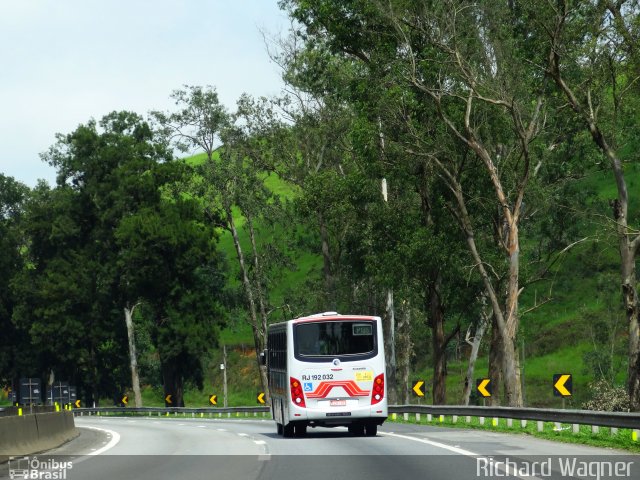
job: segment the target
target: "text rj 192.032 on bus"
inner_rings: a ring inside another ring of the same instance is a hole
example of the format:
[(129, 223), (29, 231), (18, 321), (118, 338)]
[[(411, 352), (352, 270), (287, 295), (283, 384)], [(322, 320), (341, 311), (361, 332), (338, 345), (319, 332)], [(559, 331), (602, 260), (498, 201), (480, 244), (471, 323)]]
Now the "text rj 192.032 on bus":
[(373, 436), (377, 435), (377, 427), (386, 420), (388, 412), (385, 377), (385, 363), (382, 327), (380, 316), (342, 315), (335, 312), (327, 312), (270, 325), (268, 330), (267, 347), (262, 357), (266, 364), (271, 400), (271, 407), (278, 433), (286, 437), (305, 435), (308, 426), (347, 426), (351, 434)]

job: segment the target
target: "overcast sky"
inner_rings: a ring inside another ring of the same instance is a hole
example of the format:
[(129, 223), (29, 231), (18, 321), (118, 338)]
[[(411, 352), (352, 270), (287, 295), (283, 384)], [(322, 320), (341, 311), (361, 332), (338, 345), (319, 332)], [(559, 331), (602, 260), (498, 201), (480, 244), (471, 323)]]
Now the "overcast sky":
[(0, 172), (33, 187), (39, 178), (55, 184), (55, 171), (38, 157), (55, 142), (55, 133), (70, 133), (80, 124), (115, 110), (130, 110), (145, 115), (151, 110), (166, 110), (172, 107), (170, 92), (185, 85), (214, 85), (222, 101), (229, 109), (243, 92), (256, 96), (277, 94), (281, 87), (280, 72), (268, 57), (260, 30), (273, 34), (284, 32), (289, 24), (285, 14), (278, 9), (276, 0), (0, 0)]

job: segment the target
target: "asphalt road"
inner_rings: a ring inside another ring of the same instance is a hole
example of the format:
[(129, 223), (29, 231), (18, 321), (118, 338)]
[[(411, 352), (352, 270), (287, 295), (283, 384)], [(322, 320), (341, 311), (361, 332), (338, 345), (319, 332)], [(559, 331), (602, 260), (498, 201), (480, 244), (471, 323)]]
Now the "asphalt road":
[[(30, 478), (58, 478), (73, 480), (168, 479), (279, 479), (283, 480), (408, 479), (531, 478), (640, 478), (640, 456), (590, 447), (552, 442), (519, 435), (502, 434), (476, 430), (448, 429), (428, 426), (387, 423), (380, 428), (376, 437), (351, 437), (345, 428), (311, 429), (305, 438), (285, 438), (276, 435), (273, 420), (241, 420), (150, 418), (78, 417), (75, 421), (81, 432), (79, 437), (58, 449), (38, 456), (36, 462), (31, 455)], [(23, 471), (14, 469), (14, 478), (24, 478)], [(9, 471), (6, 467), (0, 476), (7, 479)]]

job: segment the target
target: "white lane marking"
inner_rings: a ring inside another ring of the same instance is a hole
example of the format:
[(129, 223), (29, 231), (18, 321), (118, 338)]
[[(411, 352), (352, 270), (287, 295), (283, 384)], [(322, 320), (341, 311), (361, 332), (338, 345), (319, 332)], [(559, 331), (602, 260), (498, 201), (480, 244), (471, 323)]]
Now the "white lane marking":
[[(477, 463), (481, 459), (491, 460), (493, 457), (490, 455), (481, 455), (455, 446), (447, 445), (442, 443), (420, 438), (397, 434), (390, 432), (379, 432), (380, 435), (389, 436), (427, 444), (435, 447), (444, 449), (458, 454), (475, 458)], [(494, 468), (503, 472), (503, 477), (510, 473), (516, 477), (525, 480), (542, 480), (538, 477), (530, 476), (526, 477), (517, 475), (507, 470), (501, 465), (494, 465)]]
[(249, 435), (245, 433), (238, 433), (239, 436), (244, 437), (248, 437)]
[(225, 429), (219, 428), (215, 430), (222, 432), (226, 432), (227, 430)]
[(265, 445), (266, 443), (265, 441), (261, 440), (254, 440), (254, 443), (258, 445)]
[(111, 436), (111, 440), (103, 447), (94, 451), (93, 451), (87, 455), (99, 455), (109, 450), (114, 447), (119, 443), (120, 439), (120, 435), (114, 431), (96, 427), (88, 426), (83, 426), (80, 428), (87, 428), (100, 431), (105, 433)]
[(482, 456), (481, 455), (464, 449), (429, 440), (397, 434), (390, 432), (379, 432), (379, 434), (386, 436), (390, 436), (407, 440), (414, 441), (430, 445), (435, 447), (444, 449), (462, 455), (476, 457)]
[(203, 425), (197, 425), (197, 428), (207, 428), (207, 426)]

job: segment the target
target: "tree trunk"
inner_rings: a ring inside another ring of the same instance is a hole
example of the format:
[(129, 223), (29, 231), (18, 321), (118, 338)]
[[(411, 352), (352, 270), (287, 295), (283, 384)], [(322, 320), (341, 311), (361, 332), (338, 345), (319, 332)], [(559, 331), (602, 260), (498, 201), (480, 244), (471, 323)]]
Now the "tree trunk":
[(492, 390), (492, 395), (488, 400), (488, 404), (491, 406), (499, 406), (501, 403), (502, 381), (502, 367), (503, 363), (502, 356), (503, 354), (502, 339), (496, 322), (494, 318), (492, 321), (491, 336), (491, 341), (489, 355), (489, 365), (488, 378), (490, 379)]
[(445, 319), (444, 308), (442, 304), (442, 299), (440, 294), (441, 278), (439, 272), (435, 276), (435, 281), (429, 284), (428, 289), (429, 307), (429, 322), (432, 332), (433, 364), (432, 396), (434, 405), (442, 405), (446, 404), (447, 348), (450, 342), (459, 331), (460, 327), (459, 324), (454, 328), (452, 332), (445, 336), (445, 329), (444, 325)]
[(473, 340), (471, 343), (471, 350), (469, 358), (463, 393), (463, 405), (469, 405), (470, 396), (472, 389), (475, 389), (474, 376), (475, 365), (482, 339), (486, 330), (488, 324), (488, 320), (483, 314), (477, 326)]
[(136, 304), (129, 310), (128, 306), (124, 307), (125, 321), (127, 330), (130, 364), (132, 386), (134, 394), (134, 400), (135, 406), (139, 408), (143, 406), (140, 385), (137, 361), (137, 356), (135, 340), (135, 332), (132, 318), (134, 311), (138, 304)]
[(523, 402), (522, 397), (522, 392), (520, 380), (520, 373), (518, 351), (515, 345), (515, 339), (507, 338), (505, 341), (503, 336), (503, 367), (502, 369), (504, 378), (503, 379), (505, 391), (506, 402), (508, 406), (516, 406), (521, 407)]
[(267, 332), (261, 332), (253, 291), (248, 275), (243, 251), (240, 243), (237, 229), (233, 217), (230, 206), (228, 204), (225, 208), (229, 228), (232, 234), (233, 241), (239, 264), (241, 277), (249, 308), (250, 322), (254, 339), (257, 366), (260, 374), (262, 390), (269, 399), (269, 394), (266, 367), (261, 364), (260, 355), (264, 348), (264, 336)]
[(398, 362), (398, 373), (401, 380), (398, 391), (397, 398), (401, 399), (402, 403), (406, 404), (410, 403), (409, 397), (410, 395), (410, 387), (409, 383), (411, 355), (413, 351), (413, 344), (411, 340), (411, 309), (409, 303), (403, 300), (400, 310), (400, 320), (397, 326), (398, 334), (399, 355)]
[(446, 350), (444, 330), (444, 314), (440, 300), (440, 296), (437, 287), (436, 283), (431, 283), (428, 288), (429, 308), (429, 322), (432, 332), (433, 366), (432, 397), (434, 405), (441, 405), (446, 403)]
[[(452, 186), (459, 208), (459, 219), (465, 234), (470, 253), (474, 259), (484, 286), (485, 293), (490, 303), (492, 311), (492, 334), (491, 351), (494, 361), (490, 358), (490, 376), (494, 393), (498, 391), (501, 383), (499, 379), (503, 380), (508, 406), (522, 407), (522, 393), (519, 381), (519, 371), (514, 342), (518, 319), (517, 310), (517, 298), (519, 294), (518, 283), (518, 243), (516, 218), (506, 214), (507, 223), (510, 227), (507, 245), (511, 252), (509, 268), (509, 285), (505, 305), (507, 312), (502, 311), (494, 285), (477, 248), (473, 229), (460, 184), (455, 182)], [(499, 395), (492, 395), (490, 402), (495, 405), (499, 403)], [(500, 375), (496, 374), (498, 369), (502, 370)]]
[(329, 236), (323, 214), (319, 211), (318, 218), (321, 241), (321, 249), (323, 261), (323, 276), (326, 300), (329, 310), (337, 310), (337, 301), (334, 283), (332, 261), (330, 251)]
[(636, 411), (640, 410), (640, 349), (638, 307), (638, 296), (636, 286), (635, 252), (630, 247), (627, 239), (620, 237), (620, 243), (621, 257), (622, 291), (628, 324), (629, 338), (628, 389), (632, 410)]
[[(164, 396), (163, 400), (169, 395), (171, 395), (171, 407), (184, 407), (184, 403), (183, 396), (184, 392), (183, 387), (183, 381), (182, 377), (178, 372), (174, 364), (161, 359), (161, 368), (163, 380), (163, 386)], [(176, 359), (171, 360), (174, 362), (179, 361)]]
[(395, 326), (395, 311), (393, 290), (389, 289), (387, 292), (385, 309), (386, 313), (385, 330), (385, 353), (387, 368), (387, 373), (388, 391), (390, 395), (390, 401), (395, 404), (398, 398), (396, 349)]
[(265, 348), (267, 339), (267, 329), (268, 319), (265, 302), (266, 291), (263, 282), (263, 273), (261, 264), (259, 258), (252, 219), (249, 215), (245, 214), (246, 219), (249, 230), (253, 256), (255, 273), (254, 285), (258, 300), (260, 316), (260, 332), (262, 336), (261, 341), (261, 350)]
[(520, 378), (519, 358), (516, 341), (519, 319), (518, 300), (520, 292), (519, 281), (519, 237), (517, 219), (513, 216), (509, 224), (509, 231), (507, 244), (509, 267), (509, 275), (505, 309), (504, 331), (502, 331), (503, 361), (503, 378), (505, 390), (506, 404), (510, 406), (523, 406), (522, 388)]

